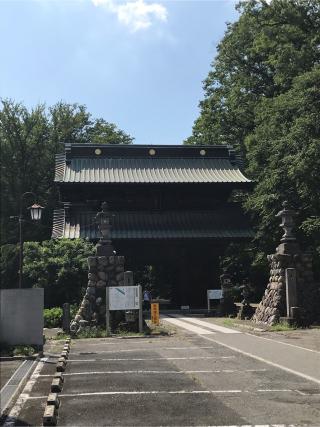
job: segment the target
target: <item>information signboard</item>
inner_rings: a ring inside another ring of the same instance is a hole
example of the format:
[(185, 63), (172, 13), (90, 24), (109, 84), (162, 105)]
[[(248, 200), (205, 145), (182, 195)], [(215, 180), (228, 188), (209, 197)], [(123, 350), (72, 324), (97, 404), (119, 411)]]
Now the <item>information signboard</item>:
[(223, 290), (221, 289), (215, 289), (211, 290), (207, 290), (207, 299), (208, 311), (212, 310), (211, 309), (210, 304), (210, 300), (219, 300), (223, 298)]
[(210, 299), (219, 299), (223, 298), (223, 290), (221, 289), (216, 289), (212, 290), (207, 290), (207, 298)]
[(159, 303), (151, 303), (151, 320), (152, 324), (157, 325), (159, 325), (160, 320), (159, 317)]
[(109, 311), (118, 310), (130, 310), (139, 309), (139, 286), (120, 286), (122, 287), (116, 286), (118, 287), (109, 287), (109, 302)]
[(128, 286), (106, 287), (106, 328), (107, 334), (109, 337), (111, 333), (110, 322), (110, 311), (123, 310), (139, 310), (139, 332), (142, 333), (143, 331), (142, 301), (142, 291), (141, 285), (136, 286)]

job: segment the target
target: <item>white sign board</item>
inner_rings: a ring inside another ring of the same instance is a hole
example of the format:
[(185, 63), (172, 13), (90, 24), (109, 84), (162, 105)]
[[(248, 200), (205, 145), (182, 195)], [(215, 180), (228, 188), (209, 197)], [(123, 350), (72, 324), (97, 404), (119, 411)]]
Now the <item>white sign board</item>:
[(207, 298), (210, 299), (222, 299), (223, 297), (223, 290), (221, 289), (216, 289), (212, 290), (207, 290)]
[(106, 289), (109, 290), (109, 310), (128, 310), (139, 309), (139, 286), (120, 286), (116, 287), (110, 287)]

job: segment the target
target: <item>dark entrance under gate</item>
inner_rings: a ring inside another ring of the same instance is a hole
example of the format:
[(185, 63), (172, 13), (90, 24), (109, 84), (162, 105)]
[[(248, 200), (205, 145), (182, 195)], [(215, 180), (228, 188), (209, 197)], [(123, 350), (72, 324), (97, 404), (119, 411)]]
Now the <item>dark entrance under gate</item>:
[(103, 201), (107, 201), (113, 216), (111, 236), (117, 254), (125, 256), (125, 268), (142, 275), (148, 265), (152, 267), (154, 286), (160, 297), (169, 297), (173, 306), (188, 305), (193, 309), (206, 306), (206, 289), (219, 288), (219, 258), (229, 243), (250, 238), (253, 234), (239, 204), (230, 202), (233, 191), (248, 191), (252, 184), (241, 172), (235, 155), (229, 146), (167, 146), (66, 144), (64, 154), (57, 155), (55, 181), (58, 185), (63, 208), (54, 211), (53, 238), (84, 238), (96, 242), (99, 235), (94, 219)]

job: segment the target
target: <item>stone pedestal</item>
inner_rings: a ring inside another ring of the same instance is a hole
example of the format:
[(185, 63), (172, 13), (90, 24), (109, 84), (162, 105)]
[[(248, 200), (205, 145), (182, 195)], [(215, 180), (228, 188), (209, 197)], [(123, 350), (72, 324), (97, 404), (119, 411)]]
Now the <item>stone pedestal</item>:
[(82, 301), (79, 309), (74, 319), (71, 324), (71, 331), (75, 333), (84, 326), (92, 326), (97, 325), (105, 326), (106, 307), (105, 303), (106, 291), (106, 286), (124, 286), (124, 257), (112, 255), (113, 256), (94, 256), (88, 257), (88, 284), (85, 295)]
[[(252, 320), (270, 325), (278, 323), (281, 318), (285, 318), (290, 322), (294, 322), (302, 326), (307, 326), (313, 323), (319, 315), (319, 284), (315, 284), (312, 268), (312, 257), (311, 253), (302, 253), (294, 235), (292, 231), (294, 227), (294, 219), (297, 215), (296, 212), (288, 208), (288, 202), (283, 202), (283, 208), (276, 216), (282, 219), (281, 227), (285, 230), (280, 244), (277, 248), (275, 254), (267, 256), (271, 266), (269, 281), (262, 300), (256, 310)], [(290, 271), (285, 269), (295, 269)]]
[[(319, 298), (317, 287), (313, 278), (312, 265), (312, 254), (297, 252), (283, 253), (284, 248), (280, 245), (277, 249), (276, 253), (267, 257), (270, 263), (270, 278), (262, 300), (256, 310), (253, 320), (256, 322), (261, 322), (268, 325), (272, 325), (279, 322), (282, 317), (292, 317), (292, 313), (288, 316), (287, 310), (286, 291), (286, 280), (285, 273), (287, 268), (294, 268), (296, 271), (296, 303), (299, 308), (295, 307), (296, 318), (296, 323), (303, 325), (309, 325), (316, 319), (317, 311), (317, 301)], [(284, 250), (290, 250), (291, 248), (287, 246)]]

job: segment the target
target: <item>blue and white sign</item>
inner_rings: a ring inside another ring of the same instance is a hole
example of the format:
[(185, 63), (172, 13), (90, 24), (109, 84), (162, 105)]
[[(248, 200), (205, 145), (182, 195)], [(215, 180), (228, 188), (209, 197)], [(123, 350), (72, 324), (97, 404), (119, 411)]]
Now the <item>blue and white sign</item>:
[(109, 289), (109, 310), (130, 310), (139, 309), (140, 290), (140, 286), (120, 286), (122, 287), (116, 286), (118, 287), (111, 287), (107, 288), (107, 292)]

